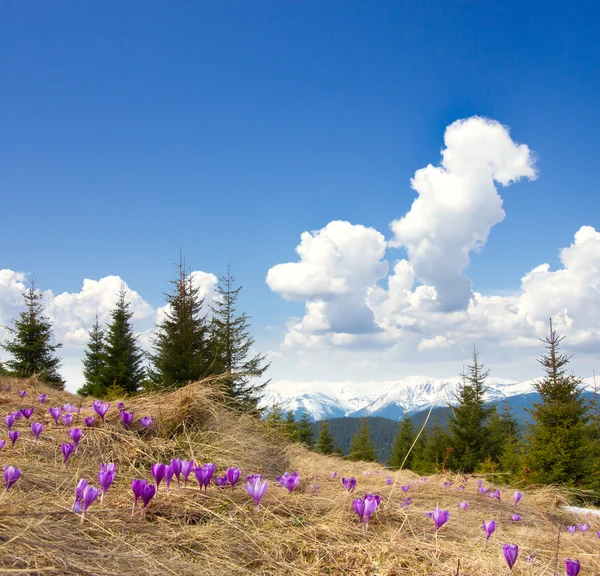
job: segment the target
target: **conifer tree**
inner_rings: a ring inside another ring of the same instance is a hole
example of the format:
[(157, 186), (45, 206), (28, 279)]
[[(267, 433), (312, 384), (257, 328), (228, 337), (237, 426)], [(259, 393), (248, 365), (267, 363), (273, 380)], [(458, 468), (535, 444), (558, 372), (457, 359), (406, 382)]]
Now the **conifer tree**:
[(441, 425), (438, 419), (435, 418), (429, 431), (426, 436), (421, 436), (423, 444), (422, 449), (416, 453), (413, 463), (413, 469), (421, 473), (431, 473), (441, 470), (442, 465), (447, 454), (447, 450), (451, 447), (451, 441), (447, 432)]
[(227, 276), (221, 277), (216, 292), (215, 304), (211, 308), (213, 315), (210, 325), (210, 338), (214, 352), (214, 361), (211, 367), (212, 373), (223, 373), (227, 374), (224, 384), (228, 396), (233, 399), (236, 405), (250, 412), (256, 412), (258, 403), (265, 387), (269, 381), (259, 384), (252, 384), (252, 378), (260, 378), (268, 368), (270, 364), (264, 364), (266, 356), (259, 354), (249, 358), (250, 351), (255, 341), (248, 332), (249, 324), (249, 316), (244, 313), (236, 316), (236, 305), (241, 287), (233, 288), (235, 280), (228, 265)]
[(103, 395), (104, 391), (103, 376), (106, 360), (104, 346), (105, 331), (100, 327), (98, 315), (96, 313), (95, 322), (90, 331), (87, 346), (82, 360), (83, 366), (83, 374), (85, 379), (85, 383), (77, 392), (82, 395), (90, 395), (98, 397)]
[(365, 419), (361, 417), (361, 422), (359, 427), (351, 442), (350, 452), (348, 459), (352, 461), (359, 461), (372, 462), (377, 461), (377, 454), (374, 445), (372, 441), (369, 427)]
[(304, 411), (300, 419), (297, 423), (297, 429), (296, 440), (305, 444), (307, 447), (312, 448), (314, 444), (314, 436), (312, 430), (311, 422), (307, 413)]
[(321, 454), (329, 455), (333, 453), (335, 449), (334, 439), (329, 430), (328, 422), (326, 420), (322, 420), (320, 426), (320, 431), (318, 440), (316, 448), (318, 452), (323, 453)]
[(518, 443), (519, 431), (519, 424), (508, 402), (505, 399), (500, 410), (496, 407), (490, 416), (487, 424), (488, 440), (488, 455), (492, 461), (498, 463), (502, 454), (504, 453), (506, 443), (510, 440), (513, 444)]
[(473, 472), (479, 463), (485, 459), (489, 450), (489, 439), (486, 421), (493, 412), (493, 407), (485, 407), (485, 381), (489, 374), (479, 362), (477, 352), (474, 347), (473, 354), (473, 364), (468, 366), (468, 372), (461, 374), (464, 383), (458, 389), (457, 404), (453, 409), (453, 414), (449, 419), (450, 432), (452, 437), (453, 461), (458, 468), (465, 472)]
[(290, 440), (294, 441), (298, 441), (298, 432), (297, 425), (294, 412), (290, 410), (286, 414), (284, 425), (284, 429), (287, 436)]
[(143, 364), (143, 353), (140, 349), (135, 335), (131, 321), (133, 313), (130, 309), (130, 304), (126, 299), (126, 289), (121, 286), (115, 306), (111, 312), (111, 320), (106, 330), (105, 345), (105, 365), (102, 377), (101, 395), (105, 395), (110, 386), (118, 386), (129, 394), (137, 392), (145, 376), (145, 370)]
[(407, 413), (402, 420), (395, 438), (392, 445), (391, 454), (388, 462), (388, 466), (393, 469), (399, 469), (404, 462), (404, 469), (411, 469), (414, 453), (408, 453), (415, 439), (415, 436), (412, 421)]
[(200, 295), (200, 287), (194, 284), (192, 274), (186, 269), (185, 264), (180, 257), (177, 278), (170, 281), (173, 286), (172, 292), (164, 295), (167, 303), (164, 316), (157, 326), (152, 343), (154, 352), (150, 357), (152, 368), (149, 376), (157, 388), (165, 388), (182, 386), (190, 382), (196, 381), (207, 375), (213, 359), (208, 339), (208, 329), (205, 316), (202, 312), (204, 300)]
[(27, 378), (35, 375), (50, 386), (59, 389), (64, 389), (65, 382), (58, 370), (61, 364), (56, 352), (63, 345), (59, 343), (53, 344), (52, 324), (45, 314), (42, 302), (42, 294), (36, 289), (33, 280), (29, 287), (23, 294), (26, 310), (19, 314), (19, 319), (13, 322), (13, 327), (6, 327), (8, 331), (13, 337), (11, 341), (1, 345), (3, 349), (11, 354), (12, 358), (6, 361), (6, 366), (13, 375), (20, 378)]
[(584, 484), (588, 481), (598, 449), (590, 442), (587, 424), (589, 419), (589, 407), (582, 395), (581, 388), (581, 379), (566, 374), (566, 369), (571, 357), (559, 352), (560, 343), (565, 337), (558, 337), (550, 322), (550, 334), (543, 341), (546, 345), (547, 352), (539, 361), (546, 376), (534, 383), (534, 388), (541, 398), (540, 402), (534, 404), (528, 411), (533, 419), (528, 429), (528, 446), (527, 461), (535, 481), (545, 483), (561, 482), (570, 485)]

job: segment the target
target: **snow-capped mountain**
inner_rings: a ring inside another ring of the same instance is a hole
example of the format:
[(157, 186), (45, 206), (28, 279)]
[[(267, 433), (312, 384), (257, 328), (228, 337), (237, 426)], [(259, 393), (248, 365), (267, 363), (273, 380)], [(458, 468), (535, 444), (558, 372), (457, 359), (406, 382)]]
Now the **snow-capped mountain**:
[[(458, 376), (442, 379), (437, 379), (424, 376), (412, 376), (392, 381), (371, 381), (363, 382), (349, 381), (335, 382), (323, 381), (303, 382), (284, 380), (269, 383), (260, 406), (268, 408), (277, 405), (285, 411), (294, 411), (297, 415), (304, 411), (314, 420), (346, 416), (381, 416), (398, 420), (406, 413), (412, 414), (427, 409), (431, 406), (448, 406), (456, 396), (462, 378)], [(489, 379), (486, 400), (493, 402), (512, 397), (534, 394), (533, 379), (522, 382), (499, 378)], [(584, 379), (586, 389), (593, 390), (593, 378)]]

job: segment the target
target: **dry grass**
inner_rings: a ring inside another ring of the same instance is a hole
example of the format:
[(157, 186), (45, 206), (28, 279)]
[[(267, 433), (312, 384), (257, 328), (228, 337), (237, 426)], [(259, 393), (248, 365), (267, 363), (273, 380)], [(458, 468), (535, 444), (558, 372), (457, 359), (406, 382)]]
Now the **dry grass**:
[[(54, 426), (46, 407), (82, 400), (69, 394), (50, 391), (36, 382), (13, 382), (11, 392), (0, 392), (0, 416), (22, 407), (35, 406), (34, 421), (45, 420), (46, 427), (37, 446), (24, 418), (14, 426), (22, 432), (14, 451), (8, 445), (0, 454), (0, 464), (20, 466), (23, 475), (14, 488), (0, 496), (0, 574), (57, 575), (247, 575), (496, 575), (508, 573), (502, 554), (502, 543), (518, 543), (521, 552), (513, 575), (545, 575), (564, 574), (564, 558), (580, 558), (583, 576), (600, 574), (600, 542), (595, 533), (600, 527), (598, 519), (585, 519), (593, 528), (586, 534), (568, 535), (563, 526), (577, 520), (560, 511), (557, 505), (568, 501), (567, 494), (551, 488), (527, 491), (518, 508), (523, 520), (513, 523), (512, 491), (501, 487), (503, 503), (478, 494), (475, 478), (467, 479), (465, 491), (456, 491), (461, 477), (430, 477), (429, 482), (411, 486), (412, 505), (403, 509), (398, 506), (404, 496), (399, 485), (418, 479), (410, 470), (392, 474), (394, 485), (385, 485), (385, 469), (314, 454), (299, 446), (283, 445), (258, 422), (223, 408), (216, 388), (208, 382), (194, 384), (175, 392), (147, 396), (125, 401), (137, 418), (149, 414), (156, 422), (149, 435), (137, 429), (125, 431), (113, 406), (105, 425), (85, 430), (79, 450), (62, 470), (60, 444), (68, 439), (67, 426)], [(244, 490), (210, 488), (206, 496), (200, 492), (192, 473), (189, 487), (166, 494), (163, 483), (145, 518), (138, 511), (131, 518), (131, 478), (151, 479), (150, 464), (175, 457), (192, 458), (197, 462), (214, 461), (220, 474), (227, 466), (238, 465), (244, 473), (263, 472), (271, 482), (258, 514)], [(102, 504), (94, 502), (83, 524), (71, 510), (76, 482), (83, 477), (95, 484), (100, 463), (117, 462), (117, 478)], [(382, 505), (364, 534), (352, 509), (351, 498), (328, 473), (335, 470), (342, 476), (357, 476), (359, 493), (374, 492), (382, 495)], [(291, 494), (274, 484), (274, 476), (286, 470), (298, 470), (303, 479), (298, 493)], [(437, 505), (449, 509), (452, 516), (436, 537), (432, 521), (423, 515)], [(480, 526), (487, 519), (495, 519), (499, 527), (487, 544)], [(49, 402), (42, 408), (35, 397), (41, 390), (49, 394)], [(463, 499), (471, 502), (470, 510), (463, 512), (456, 505)], [(25, 387), (30, 393), (23, 402), (15, 392)], [(524, 562), (530, 553), (536, 557), (533, 566)], [(442, 488), (443, 480), (453, 480), (453, 487)], [(320, 487), (316, 493), (310, 484), (316, 482)]]

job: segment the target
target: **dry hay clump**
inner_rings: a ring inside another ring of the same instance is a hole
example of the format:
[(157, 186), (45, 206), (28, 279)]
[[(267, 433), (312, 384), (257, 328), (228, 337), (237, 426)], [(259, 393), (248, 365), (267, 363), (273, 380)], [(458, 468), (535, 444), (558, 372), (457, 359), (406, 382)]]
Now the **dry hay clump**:
[[(502, 543), (518, 543), (521, 552), (513, 574), (553, 574), (558, 561), (558, 573), (562, 575), (566, 556), (582, 560), (582, 576), (600, 571), (599, 520), (585, 519), (593, 528), (586, 534), (567, 535), (563, 525), (578, 521), (559, 510), (558, 505), (568, 501), (568, 494), (552, 488), (529, 490), (516, 508), (512, 501), (512, 490), (501, 487), (502, 502), (479, 493), (475, 477), (431, 476), (426, 483), (410, 471), (390, 472), (382, 467), (318, 455), (298, 445), (286, 444), (260, 422), (227, 408), (214, 381), (199, 382), (175, 391), (124, 399), (126, 409), (134, 412), (136, 420), (149, 414), (155, 422), (148, 432), (136, 424), (125, 431), (114, 402), (104, 423), (86, 429), (80, 446), (63, 470), (60, 444), (69, 440), (67, 426), (54, 424), (47, 407), (68, 403), (86, 406), (71, 426), (77, 426), (89, 411), (90, 401), (64, 392), (53, 391), (34, 381), (11, 383), (11, 391), (2, 391), (9, 381), (0, 382), (0, 416), (30, 405), (36, 409), (30, 421), (44, 421), (46, 426), (37, 446), (24, 418), (14, 426), (22, 433), (13, 451), (7, 445), (0, 453), (0, 465), (18, 465), (23, 474), (15, 486), (0, 496), (0, 574), (125, 576), (132, 575), (304, 575), (496, 575), (508, 572), (502, 554)], [(144, 518), (138, 508), (131, 517), (133, 477), (153, 481), (149, 465), (177, 458), (216, 462), (218, 475), (230, 466), (240, 466), (243, 474), (259, 472), (269, 479), (269, 488), (257, 512), (245, 490), (211, 486), (206, 494), (200, 491), (192, 473), (188, 486), (179, 490), (174, 482), (168, 495), (162, 483)], [(96, 485), (99, 464), (115, 461), (118, 473), (103, 502), (94, 502), (82, 524), (72, 509), (76, 482), (82, 477)], [(367, 530), (363, 530), (352, 508), (352, 499), (369, 492), (380, 494), (383, 499)], [(297, 469), (302, 479), (299, 489), (290, 494), (276, 484), (275, 475)], [(436, 535), (432, 520), (424, 515), (436, 506), (450, 509), (451, 519)], [(359, 483), (354, 496), (343, 491), (341, 476), (355, 476)], [(481, 522), (493, 518), (499, 527), (486, 544)], [(409, 485), (410, 505), (400, 507), (406, 496), (400, 486)], [(36, 401), (40, 391), (50, 396), (44, 407)], [(469, 500), (470, 508), (465, 513), (457, 507), (460, 500)], [(28, 394), (22, 401), (15, 391), (27, 388)], [(518, 523), (510, 519), (516, 510), (522, 517)], [(524, 563), (529, 554), (534, 556), (533, 564)], [(386, 474), (392, 477), (392, 485), (385, 484)]]

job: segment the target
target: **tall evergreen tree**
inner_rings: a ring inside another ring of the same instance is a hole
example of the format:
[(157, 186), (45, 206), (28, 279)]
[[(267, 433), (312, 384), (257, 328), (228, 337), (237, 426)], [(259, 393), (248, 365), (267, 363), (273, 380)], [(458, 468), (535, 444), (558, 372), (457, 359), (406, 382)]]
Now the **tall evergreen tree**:
[(100, 327), (98, 315), (96, 313), (95, 322), (90, 331), (87, 346), (82, 360), (83, 366), (83, 374), (85, 379), (85, 383), (78, 391), (79, 394), (84, 395), (101, 396), (104, 392), (103, 374), (106, 366), (106, 356), (104, 346), (105, 331)]
[(451, 439), (447, 432), (441, 425), (438, 418), (435, 418), (430, 429), (428, 430), (426, 435), (422, 433), (421, 438), (416, 447), (421, 443), (421, 447), (415, 454), (413, 462), (413, 470), (424, 474), (440, 471), (448, 450), (451, 446)]
[(105, 349), (105, 365), (102, 377), (101, 395), (105, 395), (108, 389), (115, 386), (122, 388), (127, 393), (133, 393), (137, 392), (145, 376), (145, 369), (143, 365), (144, 356), (138, 344), (131, 321), (133, 313), (130, 309), (130, 304), (126, 299), (126, 290), (123, 286), (118, 294), (117, 302), (111, 313), (111, 320), (106, 330)]
[(157, 388), (182, 386), (190, 382), (196, 381), (207, 375), (213, 358), (209, 344), (206, 317), (202, 312), (204, 300), (200, 295), (200, 287), (194, 284), (193, 276), (186, 268), (184, 262), (180, 259), (177, 278), (170, 281), (173, 286), (173, 291), (164, 295), (167, 303), (164, 316), (157, 326), (152, 343), (154, 352), (150, 357), (152, 368), (149, 375)]
[(307, 447), (312, 448), (314, 445), (314, 436), (312, 430), (311, 422), (307, 413), (304, 411), (300, 419), (296, 425), (297, 427), (296, 440), (305, 444)]
[(298, 441), (298, 432), (296, 420), (294, 412), (291, 410), (286, 413), (284, 425), (285, 432), (288, 438), (293, 441)]
[(359, 461), (372, 462), (377, 461), (377, 454), (374, 445), (372, 441), (369, 427), (365, 419), (361, 417), (361, 423), (359, 428), (352, 440), (348, 459), (352, 461)]
[(512, 409), (505, 399), (500, 410), (496, 406), (494, 411), (489, 417), (487, 426), (488, 438), (488, 455), (492, 461), (498, 463), (502, 454), (504, 453), (506, 443), (510, 440), (518, 443), (519, 431), (519, 424)]
[(468, 372), (461, 374), (464, 383), (458, 389), (457, 404), (453, 409), (453, 413), (448, 420), (452, 439), (454, 465), (465, 472), (473, 472), (479, 463), (485, 459), (489, 450), (489, 439), (486, 421), (493, 412), (494, 408), (485, 406), (485, 381), (489, 374), (489, 370), (484, 370), (484, 366), (479, 363), (477, 351), (474, 347), (473, 354), (473, 363), (468, 366)]
[(227, 394), (234, 400), (235, 404), (248, 411), (255, 412), (264, 388), (269, 381), (259, 384), (252, 384), (252, 378), (261, 378), (271, 364), (264, 364), (266, 356), (259, 354), (249, 358), (250, 351), (255, 341), (248, 332), (249, 324), (249, 316), (244, 313), (236, 315), (236, 306), (239, 293), (242, 287), (233, 288), (235, 280), (228, 265), (227, 276), (221, 277), (216, 292), (215, 304), (211, 308), (213, 315), (210, 325), (210, 338), (214, 351), (215, 359), (211, 368), (212, 373), (223, 373), (227, 375), (224, 381)]
[(23, 294), (26, 310), (19, 314), (19, 319), (14, 321), (12, 327), (6, 327), (9, 333), (13, 336), (12, 340), (1, 345), (3, 349), (11, 354), (12, 358), (6, 361), (7, 368), (15, 376), (21, 378), (27, 378), (35, 375), (50, 386), (59, 389), (64, 389), (65, 382), (58, 370), (61, 364), (56, 352), (63, 345), (59, 343), (53, 344), (52, 324), (45, 314), (42, 302), (42, 294), (36, 289), (33, 280), (29, 287)]
[(407, 413), (401, 422), (396, 436), (393, 442), (391, 454), (388, 462), (388, 466), (393, 469), (399, 469), (404, 461), (404, 468), (411, 469), (414, 453), (408, 453), (415, 439), (415, 435), (411, 418)]
[(326, 420), (322, 420), (320, 426), (320, 431), (318, 440), (316, 448), (317, 448), (317, 451), (323, 454), (328, 455), (333, 453), (335, 449), (335, 445), (333, 437), (329, 430), (328, 422)]
[(528, 429), (528, 439), (529, 443), (527, 457), (528, 467), (532, 470), (534, 481), (545, 483), (561, 482), (570, 485), (585, 484), (589, 479), (597, 452), (596, 446), (590, 442), (588, 426), (589, 414), (589, 407), (582, 395), (581, 386), (581, 379), (566, 374), (566, 369), (571, 357), (559, 352), (560, 344), (564, 337), (558, 337), (550, 322), (550, 334), (543, 341), (546, 345), (547, 352), (539, 361), (546, 376), (534, 383), (534, 388), (541, 398), (540, 402), (536, 403), (528, 410), (533, 420)]

